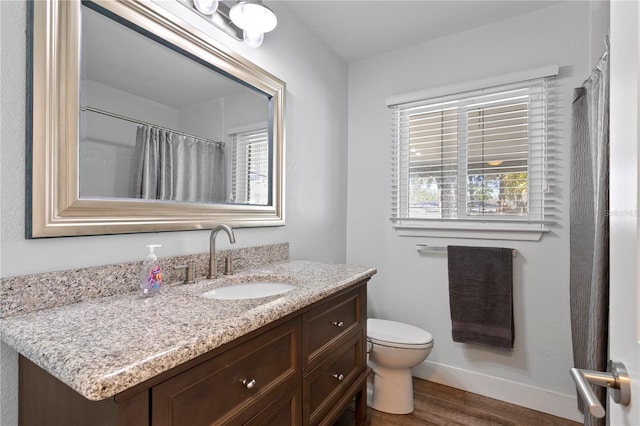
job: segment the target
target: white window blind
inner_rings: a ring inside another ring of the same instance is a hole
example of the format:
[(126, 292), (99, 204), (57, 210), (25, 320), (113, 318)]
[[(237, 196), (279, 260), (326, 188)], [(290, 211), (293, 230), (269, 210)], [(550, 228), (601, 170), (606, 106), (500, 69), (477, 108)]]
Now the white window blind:
[(232, 171), (231, 190), (234, 202), (244, 204), (265, 205), (269, 203), (269, 163), (268, 132), (266, 128), (262, 128), (254, 130), (241, 132), (230, 135), (233, 148), (231, 169)]
[(549, 167), (553, 162), (550, 157), (549, 142), (553, 135), (553, 78), (540, 78), (510, 84), (396, 105), (392, 105), (393, 154), (392, 205), (392, 221), (398, 225), (407, 224), (428, 226), (436, 222), (521, 222), (541, 224), (548, 220), (550, 200), (549, 194), (550, 178)]

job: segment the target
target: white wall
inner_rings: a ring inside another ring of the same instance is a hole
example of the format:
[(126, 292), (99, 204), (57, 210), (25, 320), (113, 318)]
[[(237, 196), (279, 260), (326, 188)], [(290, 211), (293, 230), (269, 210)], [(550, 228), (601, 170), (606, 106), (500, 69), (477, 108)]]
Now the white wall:
[[(349, 71), (349, 155), (347, 235), (347, 259), (349, 263), (374, 265), (378, 270), (369, 287), (370, 316), (407, 322), (424, 328), (434, 334), (435, 346), (427, 361), (414, 370), (415, 375), (567, 417), (580, 418), (575, 408), (574, 385), (568, 373), (572, 363), (569, 305), (569, 151), (572, 90), (587, 77), (592, 63), (590, 37), (591, 8), (588, 2), (567, 2), (530, 14), (350, 64)], [(559, 187), (555, 188), (561, 199), (559, 223), (538, 242), (434, 239), (397, 236), (390, 223), (391, 118), (384, 99), (389, 96), (511, 73), (550, 64), (560, 64), (559, 86), (560, 90)], [(471, 245), (493, 245), (518, 248), (514, 271), (515, 344), (512, 353), (452, 342), (448, 292), (447, 261), (444, 255), (419, 255), (413, 247), (417, 243)]]
[[(173, 0), (161, 3), (208, 32), (215, 38), (286, 82), (286, 227), (236, 230), (237, 247), (289, 241), (291, 258), (344, 263), (346, 255), (346, 166), (347, 66), (309, 31), (301, 26), (285, 5), (278, 3), (271, 4), (280, 18), (277, 30), (267, 35), (262, 48), (251, 49), (221, 33)], [(160, 257), (208, 251), (208, 231), (202, 231), (24, 240), (25, 146), (25, 34), (26, 6), (24, 1), (0, 1), (0, 65), (1, 121), (0, 236), (1, 240), (0, 277), (138, 260), (145, 256), (144, 244), (155, 242), (163, 245), (159, 252)], [(0, 425), (9, 426), (17, 424), (17, 358), (14, 351), (1, 344)], [(230, 247), (222, 238), (218, 243), (222, 249)]]

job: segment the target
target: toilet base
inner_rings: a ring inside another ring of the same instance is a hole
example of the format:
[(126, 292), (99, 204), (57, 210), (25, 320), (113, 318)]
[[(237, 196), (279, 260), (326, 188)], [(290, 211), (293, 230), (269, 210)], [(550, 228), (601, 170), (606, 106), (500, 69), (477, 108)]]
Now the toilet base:
[(414, 409), (414, 399), (411, 369), (407, 368), (403, 369), (394, 369), (381, 367), (369, 359), (369, 365), (373, 371), (373, 383), (368, 383), (367, 400), (369, 406), (376, 410), (392, 414), (410, 414)]

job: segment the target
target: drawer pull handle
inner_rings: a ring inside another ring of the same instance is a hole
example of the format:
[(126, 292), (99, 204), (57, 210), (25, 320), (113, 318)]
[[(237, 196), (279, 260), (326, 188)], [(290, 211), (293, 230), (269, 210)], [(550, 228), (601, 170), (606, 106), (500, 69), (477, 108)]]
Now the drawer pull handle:
[(252, 389), (256, 385), (256, 381), (253, 379), (242, 379), (241, 382), (247, 389)]
[(340, 328), (344, 326), (344, 322), (342, 321), (335, 321), (331, 324), (333, 325)]
[(335, 373), (334, 375), (333, 373), (333, 377), (337, 379), (338, 381), (342, 381), (344, 379), (344, 375), (339, 373)]

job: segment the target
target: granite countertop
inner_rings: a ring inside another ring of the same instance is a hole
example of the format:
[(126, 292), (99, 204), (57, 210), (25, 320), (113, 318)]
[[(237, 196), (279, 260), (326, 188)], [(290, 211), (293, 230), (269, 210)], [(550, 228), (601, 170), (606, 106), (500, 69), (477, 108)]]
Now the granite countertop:
[[(328, 264), (304, 261), (292, 261), (269, 264), (228, 277), (201, 281), (194, 284), (164, 287), (159, 295), (145, 299), (138, 293), (110, 296), (7, 318), (0, 321), (0, 329), (3, 340), (27, 358), (90, 400), (103, 400), (300, 309), (375, 274), (376, 269), (362, 266)], [(297, 288), (281, 295), (258, 299), (238, 300), (213, 300), (202, 297), (202, 293), (230, 283), (250, 282), (258, 279), (268, 279), (295, 284)]]

